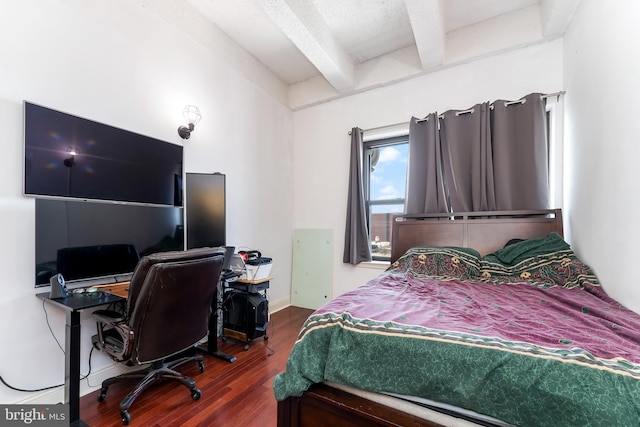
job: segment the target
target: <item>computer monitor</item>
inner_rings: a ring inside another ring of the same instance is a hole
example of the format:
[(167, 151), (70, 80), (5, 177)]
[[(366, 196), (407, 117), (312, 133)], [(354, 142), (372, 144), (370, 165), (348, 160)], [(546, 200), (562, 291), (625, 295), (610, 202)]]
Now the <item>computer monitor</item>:
[(225, 251), (222, 268), (223, 273), (225, 273), (231, 271), (230, 266), (232, 257), (233, 257), (235, 251), (235, 247), (233, 246), (224, 246)]

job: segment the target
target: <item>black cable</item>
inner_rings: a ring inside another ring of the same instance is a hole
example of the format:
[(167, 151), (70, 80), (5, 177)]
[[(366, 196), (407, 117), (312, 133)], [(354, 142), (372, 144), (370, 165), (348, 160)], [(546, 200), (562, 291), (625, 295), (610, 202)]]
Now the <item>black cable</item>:
[[(9, 384), (0, 375), (0, 381), (7, 387), (13, 390), (23, 392), (37, 392), (51, 389), (63, 386), (65, 384), (62, 384), (35, 389), (23, 389), (13, 386)], [(56, 342), (58, 346), (61, 350), (64, 355), (64, 350), (53, 332), (48, 319), (48, 314), (46, 310), (45, 303), (46, 299), (43, 299), (43, 309), (45, 316), (45, 320), (48, 328), (53, 338)]]
[[(66, 385), (64, 384), (65, 383), (36, 389), (23, 389), (13, 386), (6, 382), (0, 374), (0, 382), (10, 389), (21, 392), (38, 392), (56, 388)], [(64, 355), (65, 352), (52, 330), (52, 329), (48, 320), (48, 314), (45, 307), (45, 303), (46, 299), (43, 299), (43, 308), (45, 315), (46, 322), (51, 334), (63, 353)], [(92, 365), (91, 360), (94, 347), (92, 346), (90, 351), (88, 365), (89, 365), (89, 369), (86, 375), (81, 376), (80, 380), (84, 380), (88, 378), (91, 373), (92, 369)], [(91, 386), (87, 379), (87, 383), (91, 388)]]
[[(23, 389), (15, 387), (7, 383), (0, 374), (0, 381), (7, 387), (13, 390), (23, 392), (38, 392), (47, 390), (64, 386), (64, 384), (60, 384), (36, 389)], [(84, 380), (88, 378), (91, 373), (92, 368), (91, 361), (93, 351), (94, 347), (92, 346), (89, 356), (89, 369), (88, 373), (80, 378), (80, 380)], [(87, 379), (87, 383), (91, 388), (91, 386)]]
[(45, 307), (46, 298), (43, 298), (43, 309), (45, 316), (45, 320), (48, 328), (52, 336), (56, 342), (63, 354), (65, 353), (63, 348), (51, 328), (48, 317), (48, 314)]
[[(268, 319), (269, 325), (267, 328), (268, 331), (270, 325), (272, 332), (268, 334), (268, 338), (267, 340), (267, 344), (269, 340), (273, 338), (275, 330), (275, 325), (272, 319), (272, 318), (273, 317), (268, 314), (269, 318)], [(266, 346), (269, 351), (267, 355), (267, 357), (271, 356), (276, 353), (275, 349), (274, 349), (268, 344)], [(264, 296), (268, 305), (268, 298), (266, 290), (265, 289)], [(267, 332), (266, 330), (265, 333)]]
[(60, 384), (58, 385), (45, 387), (37, 389), (22, 389), (12, 386), (5, 381), (1, 375), (0, 376), (0, 382), (1, 382), (7, 387), (13, 390), (23, 392), (37, 392), (51, 389), (63, 386), (65, 384)]
[(80, 377), (80, 380), (83, 380), (88, 378), (91, 372), (92, 368), (91, 360), (93, 351), (95, 347), (92, 344), (91, 348), (88, 361), (89, 369), (86, 375)]
[(92, 370), (92, 366), (91, 361), (93, 351), (95, 348), (92, 344), (89, 356), (89, 362), (88, 360), (89, 369), (88, 373), (84, 376), (81, 376), (80, 380), (82, 380), (86, 379), (87, 381), (87, 385), (90, 387), (94, 387), (89, 382), (88, 378)]

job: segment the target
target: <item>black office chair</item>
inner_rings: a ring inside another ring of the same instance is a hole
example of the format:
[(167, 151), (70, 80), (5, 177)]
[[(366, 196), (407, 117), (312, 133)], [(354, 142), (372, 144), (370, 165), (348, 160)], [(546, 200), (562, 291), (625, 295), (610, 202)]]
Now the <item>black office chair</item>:
[[(164, 379), (178, 380), (191, 391), (191, 397), (195, 400), (200, 398), (201, 392), (196, 386), (195, 380), (179, 373), (173, 369), (188, 361), (197, 360), (201, 373), (204, 369), (203, 356), (177, 357), (182, 353), (191, 348), (207, 335), (212, 304), (221, 272), (224, 250), (219, 248), (203, 248), (191, 250), (159, 253), (143, 257), (136, 267), (129, 286), (126, 314), (101, 309), (93, 313), (98, 325), (98, 333), (94, 340), (94, 345), (115, 360), (130, 365), (152, 364), (146, 369), (121, 375), (103, 381), (98, 401), (104, 401), (109, 386), (119, 380), (127, 378), (143, 378), (134, 390), (120, 402), (120, 411), (123, 424), (128, 425), (131, 418), (128, 410), (136, 398), (148, 387)], [(171, 357), (176, 360), (167, 361)]]

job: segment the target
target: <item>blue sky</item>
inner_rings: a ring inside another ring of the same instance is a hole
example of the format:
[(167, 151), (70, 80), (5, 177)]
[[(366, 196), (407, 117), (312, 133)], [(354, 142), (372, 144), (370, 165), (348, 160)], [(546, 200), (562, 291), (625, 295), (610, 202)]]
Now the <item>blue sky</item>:
[[(392, 146), (382, 147), (379, 159), (374, 171), (371, 175), (371, 199), (376, 200), (405, 198), (406, 176), (408, 153), (408, 144), (401, 144)], [(377, 207), (373, 212), (402, 212), (402, 206)]]

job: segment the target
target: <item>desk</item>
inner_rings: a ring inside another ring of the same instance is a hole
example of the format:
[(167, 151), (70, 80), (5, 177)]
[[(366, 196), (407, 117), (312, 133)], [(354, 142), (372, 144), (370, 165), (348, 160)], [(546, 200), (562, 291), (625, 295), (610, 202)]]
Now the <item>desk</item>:
[[(127, 300), (129, 281), (115, 284), (101, 285), (92, 287), (104, 292), (74, 293), (70, 290), (68, 298), (49, 299), (49, 292), (37, 294), (36, 297), (46, 300), (66, 310), (65, 358), (65, 403), (70, 404), (70, 425), (80, 427), (87, 426), (80, 418), (79, 410), (80, 394), (80, 312), (86, 309), (117, 302), (123, 302)], [(209, 329), (209, 339), (206, 346), (198, 346), (197, 348), (214, 356), (230, 362), (236, 361), (236, 357), (217, 351), (217, 324), (218, 320), (217, 309), (214, 309), (210, 318)], [(216, 292), (212, 306), (217, 307), (218, 292)]]
[(105, 292), (83, 293), (79, 294), (70, 292), (67, 298), (49, 299), (49, 292), (37, 294), (36, 296), (62, 308), (66, 311), (65, 343), (65, 394), (64, 403), (70, 404), (70, 426), (87, 426), (80, 418), (80, 336), (80, 313), (85, 309), (126, 300), (123, 297)]
[(120, 296), (121, 297), (127, 299), (129, 294), (129, 288), (130, 282), (122, 282), (113, 284), (97, 285), (93, 286), (92, 289), (96, 289), (104, 291), (114, 295)]

